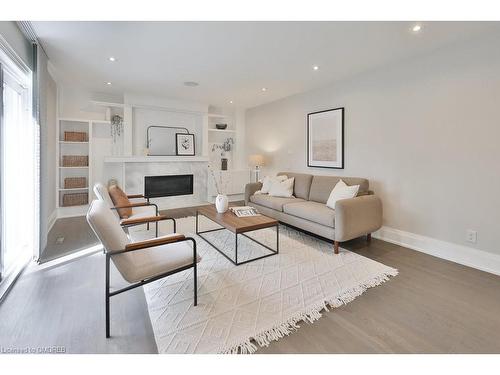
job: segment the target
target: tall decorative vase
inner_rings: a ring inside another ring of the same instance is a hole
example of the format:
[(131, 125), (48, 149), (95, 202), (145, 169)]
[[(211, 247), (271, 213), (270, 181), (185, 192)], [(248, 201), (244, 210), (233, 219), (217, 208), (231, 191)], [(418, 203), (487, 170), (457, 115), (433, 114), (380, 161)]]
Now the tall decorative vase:
[(215, 199), (215, 203), (216, 209), (218, 213), (225, 213), (228, 209), (228, 198), (226, 195), (222, 194), (218, 194)]

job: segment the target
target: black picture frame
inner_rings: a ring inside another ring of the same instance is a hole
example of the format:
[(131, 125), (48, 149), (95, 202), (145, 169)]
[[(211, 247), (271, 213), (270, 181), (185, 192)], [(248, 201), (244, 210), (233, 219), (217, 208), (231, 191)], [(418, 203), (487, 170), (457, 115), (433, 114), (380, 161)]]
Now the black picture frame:
[[(307, 114), (307, 167), (317, 168), (340, 169), (344, 169), (345, 165), (344, 154), (345, 156), (345, 146), (344, 142), (345, 134), (345, 106), (336, 108), (312, 112)], [(322, 166), (322, 161), (317, 161), (311, 160), (311, 128), (312, 118), (316, 115), (323, 114), (329, 112), (333, 112), (335, 111), (339, 111), (341, 116), (340, 125), (340, 141), (341, 149), (339, 153), (341, 161), (337, 165), (333, 165), (334, 163), (330, 163), (330, 165), (328, 161), (323, 161), (324, 164)]]
[[(176, 133), (176, 155), (179, 156), (195, 156), (195, 139), (194, 134), (186, 133)], [(187, 138), (185, 137), (190, 138), (191, 143), (192, 147), (190, 147), (190, 151), (186, 152), (180, 146), (180, 140), (183, 138)]]

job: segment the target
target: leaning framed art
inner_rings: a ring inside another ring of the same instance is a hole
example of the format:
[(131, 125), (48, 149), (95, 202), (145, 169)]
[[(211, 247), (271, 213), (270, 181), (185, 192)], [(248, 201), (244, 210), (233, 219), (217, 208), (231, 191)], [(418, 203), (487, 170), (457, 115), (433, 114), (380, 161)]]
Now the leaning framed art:
[(344, 107), (332, 109), (308, 113), (307, 118), (307, 166), (312, 167), (331, 168), (340, 169), (344, 169)]
[(195, 154), (195, 143), (194, 134), (178, 133), (176, 133), (176, 155), (181, 156), (194, 156)]

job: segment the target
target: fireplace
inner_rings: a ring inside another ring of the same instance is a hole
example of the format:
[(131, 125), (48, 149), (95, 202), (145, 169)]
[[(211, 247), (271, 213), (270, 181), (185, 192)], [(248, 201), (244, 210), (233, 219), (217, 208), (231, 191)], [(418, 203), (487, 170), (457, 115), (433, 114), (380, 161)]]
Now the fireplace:
[(144, 196), (147, 198), (153, 198), (173, 196), (184, 195), (193, 195), (193, 174), (186, 174), (184, 175), (174, 175), (152, 176), (144, 176)]

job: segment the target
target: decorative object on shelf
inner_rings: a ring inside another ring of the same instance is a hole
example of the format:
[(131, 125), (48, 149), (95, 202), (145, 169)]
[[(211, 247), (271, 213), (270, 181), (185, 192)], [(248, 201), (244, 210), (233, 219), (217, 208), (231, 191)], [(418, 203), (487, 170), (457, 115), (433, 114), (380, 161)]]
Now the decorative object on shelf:
[(255, 175), (255, 182), (259, 182), (260, 167), (265, 165), (265, 160), (263, 155), (258, 154), (254, 154), (249, 156), (249, 164), (254, 167), (256, 168), (254, 169)]
[(225, 130), (226, 129), (228, 125), (225, 123), (217, 123), (216, 125), (216, 129), (223, 130)]
[(87, 134), (86, 132), (66, 131), (64, 133), (64, 141), (69, 142), (87, 142), (88, 140)]
[(221, 158), (221, 170), (222, 170), (226, 171), (228, 168), (228, 159), (226, 158)]
[(212, 152), (214, 152), (217, 150), (221, 150), (220, 154), (221, 160), (221, 170), (227, 170), (228, 168), (228, 158), (226, 158), (226, 152), (230, 152), (231, 151), (234, 144), (234, 140), (231, 136), (224, 141), (224, 142), (219, 144), (215, 143), (212, 146)]
[(85, 188), (87, 187), (87, 181), (86, 177), (68, 177), (64, 179), (64, 188), (66, 189)]
[(120, 137), (123, 132), (123, 118), (119, 115), (115, 114), (111, 119), (111, 136), (114, 144), (115, 143), (116, 143), (118, 138)]
[(62, 158), (62, 166), (65, 167), (87, 167), (88, 165), (88, 157), (86, 154), (85, 156), (81, 155), (63, 155)]
[(88, 193), (68, 193), (63, 195), (63, 200), (62, 204), (64, 207), (71, 206), (77, 206), (84, 205), (88, 204)]
[(340, 169), (344, 169), (344, 107), (309, 113), (307, 117), (307, 166), (312, 167), (331, 168)]
[(176, 155), (181, 156), (194, 156), (195, 154), (195, 143), (194, 134), (193, 134), (176, 133)]
[(232, 137), (228, 137), (223, 143), (214, 143), (212, 146), (212, 152), (214, 152), (217, 150), (221, 150), (221, 157), (224, 156), (225, 151), (226, 152), (230, 152), (232, 149), (233, 144), (234, 146), (234, 140)]

